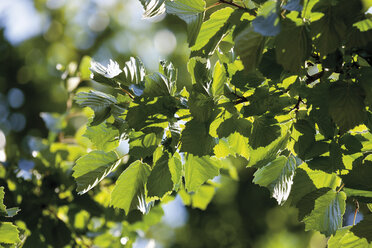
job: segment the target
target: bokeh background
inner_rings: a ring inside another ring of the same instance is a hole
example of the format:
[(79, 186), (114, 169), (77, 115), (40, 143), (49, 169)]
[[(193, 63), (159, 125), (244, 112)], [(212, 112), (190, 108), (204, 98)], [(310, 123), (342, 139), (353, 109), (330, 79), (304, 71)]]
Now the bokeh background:
[[(186, 68), (189, 53), (184, 23), (173, 16), (162, 16), (149, 20), (142, 20), (142, 8), (138, 0), (0, 0), (0, 185), (6, 187), (6, 204), (10, 206), (18, 206), (22, 209), (17, 218), (27, 226), (27, 233), (39, 233), (25, 239), (24, 247), (42, 247), (48, 243), (55, 247), (63, 247), (66, 242), (54, 241), (61, 238), (55, 233), (64, 232), (66, 227), (58, 221), (62, 218), (58, 211), (56, 217), (58, 223), (48, 220), (41, 224), (53, 226), (55, 232), (49, 235), (39, 222), (40, 218), (48, 217), (51, 212), (44, 212), (54, 206), (61, 207), (61, 197), (55, 201), (48, 198), (63, 183), (66, 189), (73, 191), (75, 186), (69, 169), (56, 172), (49, 167), (42, 172), (50, 175), (46, 184), (46, 177), (36, 177), (32, 170), (39, 164), (33, 160), (33, 154), (29, 144), (38, 139), (50, 139), (50, 132), (45, 123), (47, 116), (62, 114), (66, 111), (69, 94), (66, 88), (66, 80), (61, 79), (66, 68), (75, 70), (86, 54), (102, 64), (107, 64), (111, 58), (122, 64), (132, 56), (139, 56), (149, 71), (157, 71), (159, 59), (171, 60), (179, 70), (179, 84), (187, 86), (191, 83)], [(297, 221), (297, 210), (284, 206), (279, 208), (267, 190), (251, 183), (254, 171), (250, 169), (241, 169), (239, 173), (239, 181), (222, 176), (214, 180), (219, 186), (212, 201), (204, 211), (184, 206), (179, 196), (163, 206), (164, 214), (160, 222), (144, 232), (138, 231), (134, 247), (268, 247), (279, 248), (326, 247), (326, 239), (320, 234), (304, 231), (304, 225)], [(91, 239), (94, 247), (123, 247), (127, 242), (127, 238), (113, 233), (112, 238), (118, 241), (115, 246), (106, 239), (87, 235), (87, 239)], [(50, 192), (41, 195), (45, 198), (37, 198), (32, 201), (26, 197), (20, 199), (19, 195), (34, 191), (35, 186)], [(102, 87), (86, 79), (78, 87)], [(73, 133), (77, 131), (82, 122), (76, 121), (69, 132)], [(88, 196), (84, 197), (72, 193), (76, 201), (86, 200)], [(14, 174), (13, 183), (7, 178), (10, 168)], [(347, 211), (353, 213), (353, 208), (349, 207)], [(345, 224), (353, 221), (346, 219)]]

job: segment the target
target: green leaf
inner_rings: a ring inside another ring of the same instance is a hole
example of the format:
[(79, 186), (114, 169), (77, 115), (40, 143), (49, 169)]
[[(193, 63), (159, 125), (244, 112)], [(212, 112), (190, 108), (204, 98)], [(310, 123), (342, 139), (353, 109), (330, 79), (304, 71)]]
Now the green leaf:
[[(194, 51), (205, 49), (204, 47), (213, 40), (216, 40), (215, 44), (217, 45), (222, 38), (223, 34), (218, 35), (219, 31), (223, 29), (227, 22), (234, 10), (229, 7), (227, 7), (213, 12), (208, 20), (203, 22), (198, 36), (196, 37), (195, 45), (191, 47), (191, 50)], [(209, 55), (214, 52), (214, 48), (210, 51), (204, 51), (205, 54)]]
[(210, 61), (207, 59), (199, 57), (192, 57), (188, 62), (187, 67), (192, 79), (192, 84), (198, 84), (205, 85), (210, 82), (211, 78), (210, 67)]
[(19, 238), (19, 232), (16, 226), (9, 222), (0, 222), (0, 245), (1, 243), (8, 244), (15, 244), (21, 242), (21, 241)]
[(188, 193), (183, 189), (182, 189), (177, 193), (181, 196), (182, 201), (185, 205), (190, 206), (194, 208), (198, 208), (202, 210), (205, 210), (210, 202), (212, 200), (216, 190), (213, 186), (209, 185), (203, 185), (199, 187), (199, 189), (195, 192)]
[(327, 237), (331, 235), (336, 233), (337, 229), (342, 226), (342, 218), (345, 211), (346, 202), (346, 194), (343, 192), (337, 192), (331, 189), (326, 193), (319, 197), (313, 194), (309, 194), (306, 196), (310, 197), (305, 201), (315, 201), (314, 208), (309, 215), (305, 216), (303, 220), (305, 224), (305, 230), (316, 230), (326, 235)]
[(362, 190), (372, 191), (372, 180), (370, 179), (370, 175), (372, 175), (372, 162), (365, 160), (363, 164), (359, 164), (355, 165), (351, 171), (350, 170), (348, 174), (342, 176), (342, 178), (344, 182), (347, 187), (355, 189)]
[[(197, 92), (198, 91), (194, 89), (191, 93), (189, 98), (188, 105), (192, 116), (197, 120), (203, 122), (207, 122), (211, 119), (215, 106), (213, 98), (211, 96)], [(194, 88), (197, 88), (196, 84)]]
[(129, 141), (130, 149), (129, 154), (134, 156), (137, 158), (143, 158), (151, 156), (160, 143), (161, 141), (161, 135), (163, 134), (148, 133), (148, 134), (141, 132), (131, 132)]
[(145, 186), (147, 179), (150, 174), (150, 167), (146, 164), (139, 161), (135, 161), (120, 175), (111, 194), (111, 200), (110, 204), (114, 207), (123, 209), (128, 216), (129, 211), (133, 209), (137, 209), (139, 206), (141, 197), (145, 194)]
[(77, 184), (77, 190), (80, 194), (84, 194), (95, 186), (101, 181), (118, 166), (121, 162), (116, 153), (112, 151), (106, 154), (104, 151), (93, 151), (76, 160), (76, 164), (73, 168), (73, 176), (76, 180)]
[(297, 168), (296, 173), (294, 177), (292, 189), (290, 196), (292, 205), (295, 205), (306, 195), (321, 188), (330, 188), (334, 190), (339, 186), (341, 182), (341, 178), (340, 178), (334, 173), (330, 174), (320, 170), (312, 170), (305, 164), (303, 164)]
[(121, 106), (116, 105), (117, 101), (113, 96), (108, 94), (97, 91), (92, 91), (92, 89), (89, 93), (85, 92), (78, 93), (75, 97), (75, 101), (82, 107), (90, 107), (95, 113), (94, 119), (91, 123), (92, 126), (97, 125), (101, 123), (105, 120), (112, 114), (117, 115), (121, 114), (124, 110)]
[(81, 60), (79, 67), (80, 78), (83, 80), (88, 80), (90, 79), (91, 71), (90, 72), (89, 68), (91, 64), (91, 57), (87, 56), (84, 56)]
[(142, 19), (147, 19), (158, 16), (164, 13), (166, 9), (165, 8), (165, 0), (140, 0), (141, 3), (145, 11), (142, 16), (144, 18)]
[(182, 131), (181, 142), (182, 142), (181, 149), (182, 152), (187, 152), (194, 155), (201, 156), (206, 155), (210, 155), (215, 144), (215, 140), (209, 135), (209, 131), (205, 123), (196, 120), (192, 120), (188, 122), (187, 121), (185, 129)]
[(303, 66), (304, 68), (305, 61), (309, 56), (311, 52), (311, 40), (305, 26), (297, 26), (293, 23), (288, 21), (284, 21), (283, 29), (280, 33), (275, 39), (276, 49), (275, 47), (277, 61), (287, 70), (293, 72), (298, 72)]
[(364, 248), (371, 247), (368, 243), (366, 239), (363, 239), (359, 238), (353, 234), (350, 230), (353, 227), (349, 226), (347, 226), (337, 230), (336, 234), (331, 236), (329, 240), (328, 241), (328, 247), (331, 248)]
[(253, 166), (257, 168), (260, 168), (266, 165), (277, 157), (278, 153), (286, 147), (288, 140), (291, 134), (287, 131), (282, 130), (282, 132), (281, 136), (265, 147), (261, 147), (257, 149), (253, 150), (250, 151), (251, 156), (250, 154), (249, 162), (247, 166), (247, 167), (251, 167)]
[(372, 29), (372, 19), (370, 18), (366, 18), (366, 19), (359, 21), (353, 24), (353, 26), (357, 27), (361, 32), (364, 32), (369, 30)]
[(160, 73), (152, 73), (154, 74), (147, 75), (145, 79), (145, 83), (144, 96), (154, 97), (161, 96), (172, 96), (174, 95), (176, 90), (176, 86), (175, 81), (170, 81), (167, 77)]
[(91, 141), (96, 149), (101, 150), (107, 152), (112, 150), (116, 148), (119, 144), (119, 132), (118, 130), (108, 126), (107, 125), (106, 123), (102, 123), (96, 126), (88, 126), (84, 135), (86, 137)]
[(4, 200), (5, 191), (4, 193), (4, 187), (0, 187), (0, 215), (2, 216), (6, 216), (7, 214), (6, 207), (3, 202)]
[(173, 187), (172, 175), (171, 174), (170, 169), (168, 165), (170, 161), (168, 154), (164, 154), (161, 158), (157, 160), (152, 170), (147, 183), (148, 196), (151, 197), (155, 196), (161, 198), (167, 193), (172, 191)]
[(125, 62), (125, 65), (123, 69), (123, 72), (119, 77), (120, 82), (124, 84), (125, 86), (136, 85), (140, 85), (145, 82), (144, 81), (146, 73), (145, 67), (144, 66), (141, 60), (137, 57), (130, 57), (129, 61)]
[(247, 27), (236, 36), (234, 41), (235, 43), (235, 49), (237, 54), (243, 62), (245, 70), (250, 71), (254, 70), (258, 66), (260, 62), (265, 42), (265, 37), (264, 37), (258, 33), (254, 32), (253, 27)]
[(372, 242), (372, 215), (370, 214), (364, 216), (363, 220), (360, 221), (357, 225), (353, 226), (350, 230), (355, 235), (358, 237), (367, 239), (368, 242)]
[(364, 122), (365, 116), (365, 110), (364, 99), (362, 95), (362, 90), (357, 85), (352, 83), (347, 83), (339, 82), (332, 85), (329, 92), (329, 112), (331, 116), (335, 123), (339, 126), (341, 133), (344, 133), (350, 129)]
[[(335, 51), (341, 44), (346, 34), (347, 27), (343, 21), (343, 17), (337, 15), (336, 11), (329, 5), (326, 10), (323, 10), (326, 14), (319, 20), (311, 24), (311, 30), (314, 37), (318, 37), (315, 40), (315, 46), (322, 56), (326, 55)], [(316, 8), (316, 6), (312, 9)]]
[(271, 162), (267, 165), (261, 168), (254, 173), (254, 177), (253, 182), (261, 186), (266, 187), (270, 190), (272, 197), (276, 199), (279, 205), (283, 204), (287, 200), (291, 190), (295, 173), (296, 168), (301, 162), (292, 155), (288, 157), (280, 156)]
[(272, 117), (264, 115), (265, 116), (260, 116), (255, 118), (253, 124), (252, 131), (250, 137), (249, 143), (253, 149), (256, 149), (260, 147), (265, 147), (275, 140), (276, 139), (281, 135), (281, 129), (276, 120)]
[(118, 75), (122, 73), (122, 69), (121, 71), (119, 64), (116, 61), (110, 60), (110, 62), (106, 67), (92, 59), (91, 61), (91, 65), (90, 69), (93, 75), (92, 79), (97, 82), (105, 85), (111, 87), (115, 87), (119, 86), (115, 79)]
[(171, 178), (173, 182), (174, 188), (176, 190), (177, 190), (181, 183), (181, 178), (183, 174), (183, 168), (181, 160), (178, 153), (176, 154), (172, 157), (169, 160), (168, 164), (170, 173), (171, 173)]
[(223, 121), (217, 129), (217, 133), (219, 138), (226, 137), (235, 132), (237, 132), (246, 137), (249, 137), (252, 125), (252, 124), (248, 119), (232, 117), (228, 119), (224, 121)]
[(219, 61), (217, 61), (214, 68), (213, 75), (213, 81), (211, 87), (212, 91), (212, 95), (215, 97), (222, 95), (224, 92), (224, 86), (227, 81), (227, 79), (225, 69), (223, 65), (221, 65)]
[(17, 207), (12, 207), (14, 208), (10, 208), (6, 209), (7, 215), (6, 217), (13, 217), (18, 214), (18, 212), (22, 211)]
[(219, 175), (219, 170), (221, 166), (220, 161), (216, 158), (207, 156), (199, 157), (191, 155), (188, 155), (187, 160), (185, 166), (185, 187), (188, 192), (193, 192), (197, 191), (199, 187), (209, 179), (213, 179), (214, 177)]
[(166, 12), (169, 14), (173, 14), (177, 16), (181, 19), (186, 22), (187, 26), (188, 36), (188, 42), (190, 47), (194, 45), (203, 21), (205, 4), (204, 0), (177, 0), (173, 1), (166, 1)]
[(344, 187), (343, 190), (349, 198), (351, 196), (359, 197), (372, 198), (372, 191), (360, 190), (348, 188)]
[(215, 191), (215, 187), (208, 185), (203, 185), (192, 195), (191, 200), (193, 209), (194, 208), (198, 208), (202, 210), (205, 210), (213, 198), (214, 195), (216, 190)]

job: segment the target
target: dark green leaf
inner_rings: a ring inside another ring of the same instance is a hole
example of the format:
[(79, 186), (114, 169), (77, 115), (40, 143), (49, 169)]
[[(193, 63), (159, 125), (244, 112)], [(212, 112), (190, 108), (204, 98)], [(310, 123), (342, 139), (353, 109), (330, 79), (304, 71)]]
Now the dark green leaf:
[(232, 117), (228, 119), (224, 121), (223, 121), (217, 129), (217, 133), (219, 138), (226, 137), (235, 132), (237, 132), (246, 137), (249, 137), (252, 126), (252, 124), (249, 120), (242, 118), (238, 118)]
[[(328, 10), (323, 10), (326, 14), (319, 20), (312, 23), (311, 30), (313, 32), (313, 36), (317, 37), (315, 41), (315, 46), (322, 56), (334, 52), (341, 44), (346, 34), (347, 27), (343, 21), (343, 17), (337, 15), (333, 8), (330, 5), (325, 8)], [(313, 9), (313, 12), (317, 7), (316, 5)]]
[(372, 242), (372, 215), (370, 214), (365, 216), (364, 216), (363, 220), (360, 221), (357, 225), (352, 227), (350, 230), (353, 234), (361, 238), (363, 238), (367, 239), (368, 242)]
[(170, 169), (168, 165), (170, 161), (168, 154), (164, 154), (161, 158), (157, 160), (152, 170), (147, 182), (148, 196), (150, 197), (155, 196), (161, 198), (168, 192), (172, 191), (173, 187), (172, 175), (171, 174)]
[(290, 136), (290, 133), (285, 130), (282, 130), (281, 136), (275, 140), (266, 147), (261, 147), (257, 149), (254, 150), (250, 150), (250, 155), (249, 162), (247, 166), (249, 167), (253, 166), (257, 168), (261, 168), (261, 167), (266, 165), (277, 157), (278, 153), (286, 147), (288, 140)]
[(208, 126), (204, 123), (196, 120), (192, 120), (188, 122), (187, 121), (185, 129), (182, 131), (181, 141), (182, 142), (181, 149), (182, 152), (187, 152), (197, 156), (210, 155), (215, 144), (215, 140), (209, 134)]
[(176, 90), (176, 86), (175, 81), (172, 81), (162, 74), (160, 73), (152, 73), (154, 74), (147, 75), (145, 79), (146, 80), (144, 92), (144, 96), (154, 97), (161, 96), (172, 96), (175, 94)]
[(265, 42), (265, 38), (260, 34), (255, 32), (252, 27), (247, 27), (236, 36), (235, 41), (235, 49), (238, 56), (240, 56), (245, 68), (245, 70), (250, 71), (254, 70), (259, 64), (261, 60), (262, 53), (264, 46)]
[(95, 113), (94, 119), (91, 123), (92, 126), (100, 124), (112, 114), (117, 115), (121, 114), (124, 110), (121, 106), (116, 105), (117, 101), (113, 96), (108, 94), (96, 91), (91, 90), (89, 93), (85, 92), (78, 93), (75, 98), (75, 101), (82, 107), (90, 107)]
[(250, 137), (249, 143), (253, 149), (256, 149), (260, 147), (264, 147), (268, 145), (280, 136), (281, 132), (281, 129), (277, 122), (273, 117), (265, 116), (259, 116), (261, 117), (256, 117), (253, 123), (252, 131)]
[(339, 82), (332, 85), (330, 89), (329, 96), (329, 112), (333, 119), (335, 123), (339, 126), (341, 133), (344, 133), (350, 129), (364, 122), (365, 116), (365, 109), (364, 100), (361, 89), (357, 85), (352, 83), (347, 83)]
[(159, 144), (160, 144), (161, 140), (162, 133), (158, 134), (154, 133), (148, 133), (148, 134), (141, 132), (133, 132), (130, 134), (129, 141), (130, 149), (129, 154), (134, 156), (137, 158), (143, 158), (151, 156)]
[(311, 50), (311, 40), (305, 26), (297, 26), (293, 23), (288, 21), (283, 21), (284, 27), (282, 32), (277, 36), (275, 41), (276, 47), (275, 49), (276, 53), (276, 58), (279, 63), (287, 70), (293, 72), (298, 72), (305, 64), (305, 60), (309, 57)]

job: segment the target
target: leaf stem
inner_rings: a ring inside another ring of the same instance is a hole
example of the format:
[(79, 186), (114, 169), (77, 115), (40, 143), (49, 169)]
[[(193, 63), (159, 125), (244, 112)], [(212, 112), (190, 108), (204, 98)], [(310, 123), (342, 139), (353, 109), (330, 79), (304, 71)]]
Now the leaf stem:
[(338, 194), (345, 185), (344, 182), (337, 191)]

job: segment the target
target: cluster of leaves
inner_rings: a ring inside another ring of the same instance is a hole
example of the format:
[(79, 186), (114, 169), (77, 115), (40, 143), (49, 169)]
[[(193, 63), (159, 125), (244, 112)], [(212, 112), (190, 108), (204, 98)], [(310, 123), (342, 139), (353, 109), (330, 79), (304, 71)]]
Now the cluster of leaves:
[[(7, 247), (7, 246), (16, 244), (20, 241), (19, 236), (19, 232), (16, 226), (14, 225), (10, 222), (5, 222), (1, 221), (0, 224), (0, 247)], [(4, 200), (5, 193), (4, 191), (4, 187), (0, 187), (0, 217), (5, 217), (9, 218), (15, 216), (19, 210), (18, 208), (9, 208), (7, 209), (3, 202)]]
[(329, 237), (329, 247), (353, 247), (357, 245), (367, 246), (371, 240), (372, 215), (368, 213), (361, 222), (354, 226), (342, 227), (346, 203), (353, 200), (359, 204), (370, 208), (372, 201), (372, 186), (370, 178), (372, 170), (372, 98), (371, 69), (372, 20), (363, 1), (332, 0), (244, 1), (218, 1), (207, 8), (204, 0), (160, 0), (154, 1), (140, 0), (145, 9), (144, 19), (165, 13), (175, 15), (186, 22), (191, 55), (187, 67), (193, 83), (188, 89), (178, 87), (177, 70), (170, 62), (160, 61), (158, 73), (147, 73), (139, 58), (132, 58), (122, 67), (113, 61), (106, 67), (92, 60), (91, 67), (93, 80), (107, 86), (111, 93), (92, 91), (79, 93), (74, 100), (83, 107), (90, 107), (95, 114), (89, 123), (85, 134), (97, 148), (78, 159), (73, 169), (79, 192), (83, 195), (122, 164), (122, 159), (129, 154), (132, 162), (119, 176), (111, 193), (110, 205), (124, 210), (126, 214), (135, 208), (147, 214), (153, 205), (176, 191), (181, 196), (185, 204), (204, 209), (214, 195), (216, 184), (211, 180), (222, 174), (237, 178), (236, 159), (257, 170), (254, 176), (254, 183), (267, 188), (278, 202), (299, 208), (299, 219), (305, 223), (306, 230), (316, 230)]
[[(153, 208), (152, 212), (145, 216), (134, 213), (126, 219), (122, 211), (107, 207), (114, 176), (107, 176), (105, 182), (100, 184), (95, 193), (91, 191), (89, 195), (78, 195), (76, 191), (76, 184), (72, 176), (72, 168), (76, 160), (82, 157), (90, 150), (95, 148), (93, 143), (83, 136), (95, 135), (96, 130), (84, 126), (75, 133), (74, 124), (86, 121), (89, 111), (81, 111), (68, 104), (67, 110), (65, 114), (51, 113), (41, 113), (41, 117), (49, 131), (48, 139), (44, 139), (28, 136), (22, 147), (10, 138), (7, 139), (6, 152), (6, 162), (0, 163), (0, 185), (5, 186), (0, 188), (0, 247), (90, 247), (94, 245), (101, 247), (121, 247), (125, 244), (130, 245), (138, 238), (138, 229), (145, 233), (152, 226), (160, 222), (164, 212), (160, 206)], [(74, 95), (73, 91), (90, 76), (89, 67), (91, 58), (83, 58), (79, 67), (73, 61), (64, 69), (63, 77), (70, 102)], [(110, 141), (112, 137), (102, 136), (100, 142), (105, 140)], [(6, 208), (3, 202), (10, 206), (17, 206), (17, 208)], [(107, 154), (106, 158), (111, 159), (112, 154)], [(108, 145), (101, 149), (110, 149)], [(119, 161), (128, 161), (125, 157)], [(9, 222), (10, 216), (13, 222)]]

